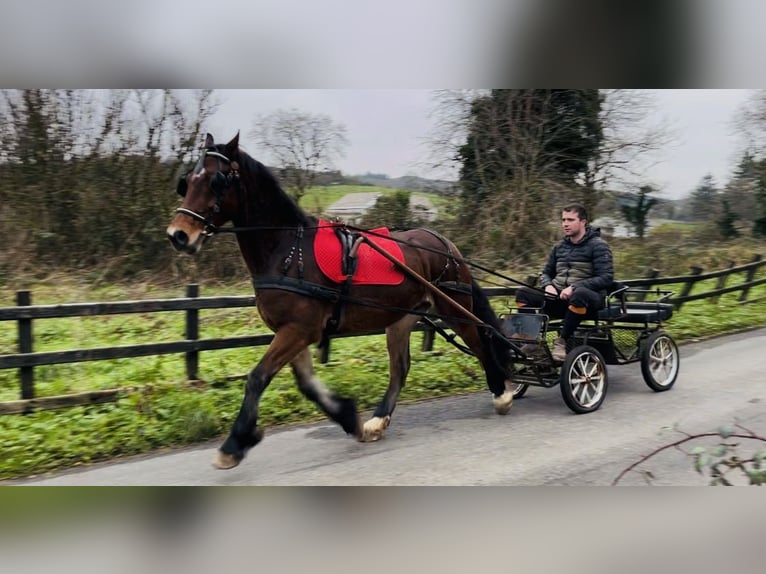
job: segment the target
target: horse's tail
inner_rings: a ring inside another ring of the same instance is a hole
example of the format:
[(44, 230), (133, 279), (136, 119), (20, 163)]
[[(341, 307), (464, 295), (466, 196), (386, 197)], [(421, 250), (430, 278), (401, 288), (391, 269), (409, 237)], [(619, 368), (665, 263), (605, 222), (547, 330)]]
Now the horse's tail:
[(479, 319), (491, 327), (479, 327), (478, 329), (484, 351), (490, 362), (505, 376), (508, 370), (507, 361), (509, 354), (509, 346), (506, 342), (501, 332), (501, 323), (491, 306), (487, 295), (474, 279), (472, 279), (472, 300), (473, 314)]

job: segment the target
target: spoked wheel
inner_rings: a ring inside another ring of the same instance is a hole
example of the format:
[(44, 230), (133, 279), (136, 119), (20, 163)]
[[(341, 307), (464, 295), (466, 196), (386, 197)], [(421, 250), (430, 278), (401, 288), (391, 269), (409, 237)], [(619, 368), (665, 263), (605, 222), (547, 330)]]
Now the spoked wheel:
[(514, 399), (522, 398), (528, 390), (529, 384), (512, 382), (519, 371), (519, 366), (512, 363), (506, 373), (506, 389), (512, 392)]
[(646, 383), (654, 392), (660, 392), (668, 390), (674, 385), (678, 375), (680, 364), (679, 350), (673, 339), (666, 332), (658, 330), (653, 333), (646, 339), (641, 354), (641, 372)]
[(523, 397), (528, 389), (530, 385), (521, 383), (512, 383), (509, 389), (512, 391), (514, 399), (519, 399)]
[(564, 401), (571, 410), (578, 414), (593, 412), (599, 408), (605, 399), (608, 383), (605, 361), (599, 351), (589, 345), (582, 345), (575, 348), (568, 353), (561, 368), (560, 381), (561, 392)]

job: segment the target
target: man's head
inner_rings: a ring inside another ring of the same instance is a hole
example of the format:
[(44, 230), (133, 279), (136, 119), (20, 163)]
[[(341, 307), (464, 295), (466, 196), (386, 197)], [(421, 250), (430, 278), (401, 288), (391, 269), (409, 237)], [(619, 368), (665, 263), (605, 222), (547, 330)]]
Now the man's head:
[(587, 218), (587, 212), (581, 204), (573, 203), (565, 206), (562, 210), (562, 226), (565, 237), (576, 243), (580, 241), (584, 236), (586, 232), (586, 227), (588, 223)]

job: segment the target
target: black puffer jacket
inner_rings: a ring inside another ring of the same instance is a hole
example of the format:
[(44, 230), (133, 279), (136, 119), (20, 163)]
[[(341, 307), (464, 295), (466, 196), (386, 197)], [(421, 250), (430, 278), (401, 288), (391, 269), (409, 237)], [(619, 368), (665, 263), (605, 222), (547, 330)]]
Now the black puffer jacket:
[(600, 236), (600, 230), (587, 227), (585, 237), (578, 243), (572, 243), (567, 237), (553, 248), (540, 276), (542, 288), (552, 283), (559, 291), (571, 285), (588, 288), (597, 292), (605, 292), (613, 285), (614, 277), (612, 253), (608, 245)]

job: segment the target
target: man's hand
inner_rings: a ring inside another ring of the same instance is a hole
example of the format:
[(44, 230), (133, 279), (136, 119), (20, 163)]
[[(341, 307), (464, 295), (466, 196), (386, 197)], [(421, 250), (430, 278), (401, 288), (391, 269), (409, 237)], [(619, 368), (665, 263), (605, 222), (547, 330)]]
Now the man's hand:
[(549, 284), (544, 288), (545, 293), (551, 295), (555, 297), (558, 297), (558, 292), (555, 287), (551, 284)]
[(573, 292), (573, 287), (569, 286), (560, 292), (559, 297), (563, 300), (568, 300), (571, 296)]

